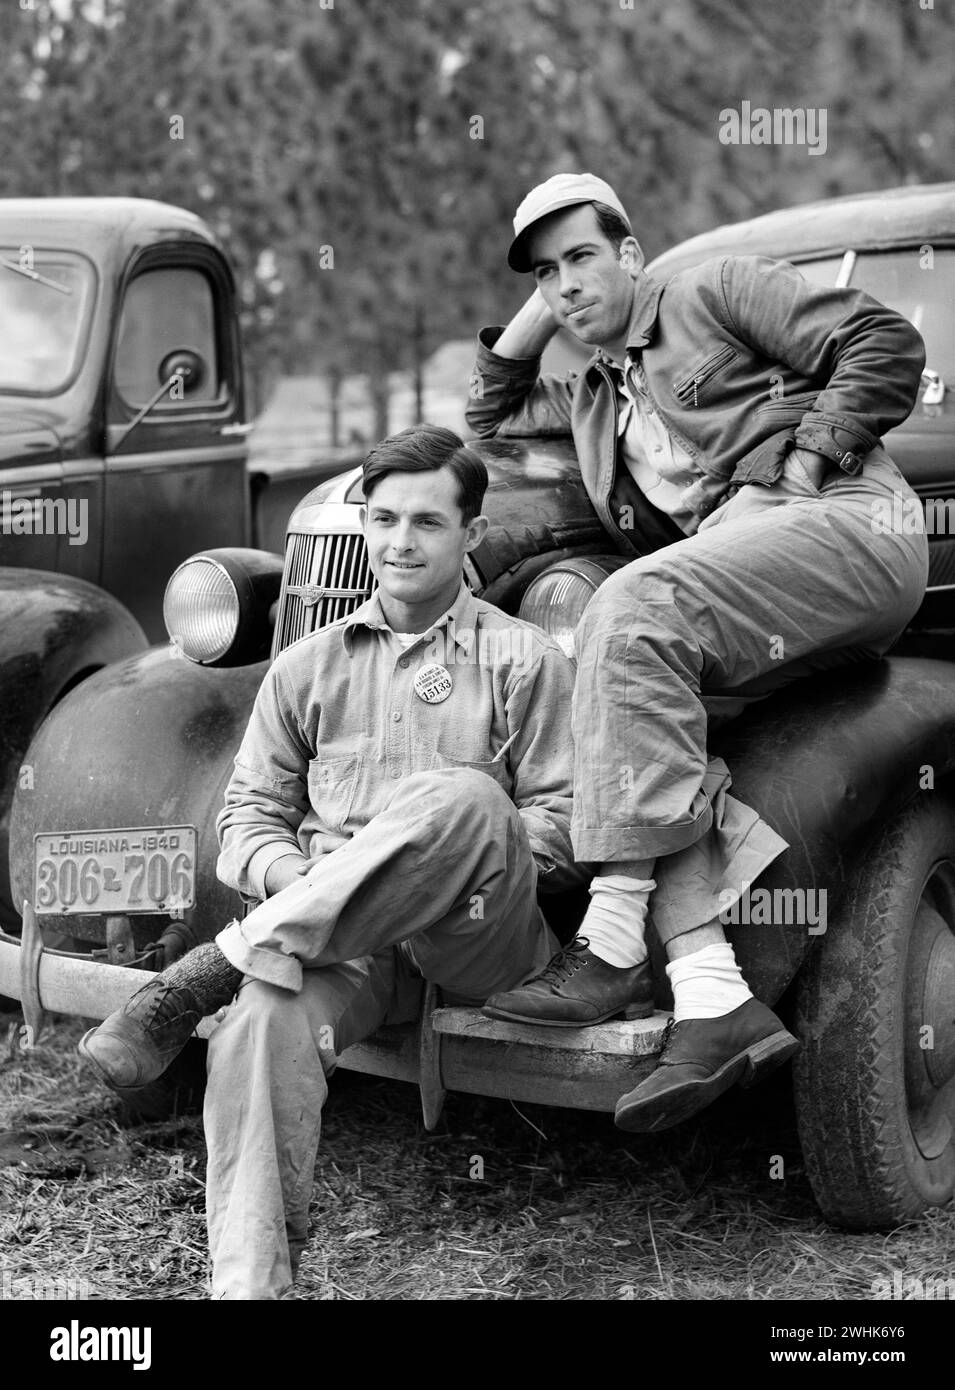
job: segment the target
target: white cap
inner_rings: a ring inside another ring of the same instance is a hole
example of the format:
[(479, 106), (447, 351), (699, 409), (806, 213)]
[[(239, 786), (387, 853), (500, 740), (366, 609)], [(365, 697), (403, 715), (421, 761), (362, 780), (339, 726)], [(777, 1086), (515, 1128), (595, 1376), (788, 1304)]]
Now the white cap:
[(600, 203), (616, 211), (630, 230), (630, 221), (617, 195), (608, 183), (591, 173), (573, 174), (557, 174), (531, 190), (518, 206), (513, 221), (515, 237), (508, 250), (507, 259), (509, 266), (516, 271), (525, 272), (532, 269), (527, 253), (526, 234), (530, 227), (542, 218), (557, 210), (583, 203)]

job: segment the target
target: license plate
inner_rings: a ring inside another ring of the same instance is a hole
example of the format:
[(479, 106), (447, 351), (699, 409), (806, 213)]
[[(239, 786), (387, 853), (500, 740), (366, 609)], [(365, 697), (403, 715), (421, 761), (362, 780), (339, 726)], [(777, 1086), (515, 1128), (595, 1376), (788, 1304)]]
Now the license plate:
[(191, 825), (40, 833), (35, 836), (35, 869), (34, 906), (38, 913), (61, 915), (101, 913), (172, 913), (195, 905), (196, 830)]

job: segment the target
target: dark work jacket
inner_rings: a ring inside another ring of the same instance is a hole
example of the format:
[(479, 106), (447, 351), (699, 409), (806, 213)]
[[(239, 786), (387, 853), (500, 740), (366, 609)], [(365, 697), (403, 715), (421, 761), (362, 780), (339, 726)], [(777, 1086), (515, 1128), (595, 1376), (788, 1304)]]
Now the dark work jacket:
[[(811, 286), (791, 264), (758, 256), (713, 258), (658, 285), (641, 273), (637, 281), (627, 349), (642, 362), (650, 395), (673, 439), (684, 448), (705, 476), (683, 496), (700, 519), (717, 507), (728, 489), (750, 483), (773, 485), (793, 444), (819, 453), (853, 474), (884, 433), (904, 421), (915, 404), (925, 357), (921, 336), (907, 320), (861, 291)], [(572, 433), (585, 486), (605, 527), (623, 552), (638, 553), (683, 537), (673, 522), (645, 499), (624, 467), (618, 469), (616, 388), (598, 352), (580, 374), (540, 375), (540, 358), (508, 359), (493, 352), (501, 327), (481, 331), (466, 417), (469, 426), (481, 437), (526, 437)], [(637, 524), (621, 525), (621, 506), (634, 506)]]

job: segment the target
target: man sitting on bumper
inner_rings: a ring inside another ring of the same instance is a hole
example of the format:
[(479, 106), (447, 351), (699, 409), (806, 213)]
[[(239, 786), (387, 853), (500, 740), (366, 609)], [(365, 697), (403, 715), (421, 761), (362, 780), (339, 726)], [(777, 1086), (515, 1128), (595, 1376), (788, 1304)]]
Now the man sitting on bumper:
[(475, 598), (462, 581), (463, 558), (479, 544), (489, 524), (480, 512), (488, 477), (482, 460), (449, 430), (423, 425), (383, 441), (365, 459), (363, 526), (378, 591), (352, 615), (302, 640), (278, 655), (260, 689), (218, 820), (221, 848), (219, 876), (260, 905), (155, 978), (79, 1045), (110, 1084), (125, 1089), (150, 1084), (186, 1044), (200, 1018), (237, 998), (211, 1039), (204, 1122), (208, 1149), (207, 1208), (214, 1297), (275, 1300), (292, 1284), (303, 1245), (327, 1079), (342, 1052), (383, 1024), (411, 1020), (420, 1009), (422, 978), (437, 983), (450, 1001), (478, 1003), (538, 972), (557, 946), (537, 904), (537, 880), (556, 890), (579, 882), (570, 847), (572, 667), (559, 648), (538, 630)]

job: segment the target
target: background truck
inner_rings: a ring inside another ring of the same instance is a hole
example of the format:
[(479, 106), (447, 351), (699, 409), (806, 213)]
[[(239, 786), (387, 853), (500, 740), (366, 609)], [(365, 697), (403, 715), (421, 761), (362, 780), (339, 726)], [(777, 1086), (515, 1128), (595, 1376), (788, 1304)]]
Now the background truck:
[[(888, 438), (888, 447), (935, 518), (952, 498), (953, 530), (932, 535), (931, 591), (910, 630), (889, 658), (798, 682), (725, 727), (712, 743), (732, 769), (736, 794), (785, 836), (791, 847), (759, 881), (775, 905), (807, 890), (827, 895), (824, 931), (784, 910), (752, 913), (730, 932), (745, 974), (758, 995), (784, 1012), (804, 1043), (795, 1065), (795, 1097), (801, 1142), (815, 1197), (828, 1220), (859, 1229), (892, 1226), (952, 1197), (955, 1181), (955, 668), (952, 663), (955, 616), (955, 426), (946, 384), (955, 369), (955, 184), (827, 201), (716, 230), (663, 255), (649, 270), (660, 278), (710, 255), (751, 251), (791, 259), (814, 282), (861, 285), (915, 321), (928, 343), (926, 386), (910, 420)], [(353, 610), (370, 592), (371, 580), (358, 518), (360, 476), (353, 471), (305, 495), (290, 520), (284, 556), (219, 546), (200, 550), (173, 570), (166, 593), (167, 644), (123, 655), (62, 698), (39, 728), (26, 756), (33, 780), (16, 788), (11, 828), (11, 872), (17, 901), (25, 904), (23, 936), (0, 936), (0, 989), (22, 1000), (28, 1041), (42, 1029), (45, 1009), (102, 1019), (138, 986), (136, 967), (158, 969), (242, 910), (238, 897), (217, 880), (214, 820), (268, 655)], [(443, 1007), (432, 989), (424, 990), (421, 1026), (384, 1030), (342, 1056), (341, 1065), (418, 1082), (426, 1123), (433, 1126), (447, 1088), (604, 1111), (654, 1066), (670, 1001), (659, 948), (653, 945), (658, 1011), (653, 1019), (562, 1031), (490, 1021), (475, 1010)], [(482, 597), (540, 623), (570, 650), (577, 620), (599, 583), (623, 561), (583, 490), (570, 439), (480, 443), (490, 474), (488, 538), (468, 557), (466, 577)], [(564, 938), (572, 933), (581, 903), (550, 897), (543, 904)], [(73, 938), (72, 955), (49, 949), (56, 934)], [(135, 539), (144, 552), (152, 545), (152, 528)]]
[(218, 240), (198, 216), (162, 203), (129, 198), (0, 199), (0, 922), (18, 924), (9, 891), (7, 844), (10, 802), (17, 779), (30, 780), (23, 756), (35, 731), (64, 694), (94, 672), (163, 638), (162, 598), (170, 572), (200, 547), (251, 544), (282, 549), (285, 519), (304, 489), (329, 471), (318, 467), (250, 474), (234, 277)]

